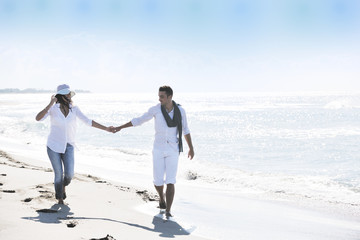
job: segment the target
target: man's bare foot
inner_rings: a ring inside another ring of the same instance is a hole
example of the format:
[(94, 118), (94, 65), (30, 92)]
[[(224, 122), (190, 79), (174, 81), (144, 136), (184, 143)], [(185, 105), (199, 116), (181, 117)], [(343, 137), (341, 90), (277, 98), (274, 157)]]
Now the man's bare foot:
[(63, 199), (59, 199), (58, 202), (58, 204), (64, 204), (64, 203)]

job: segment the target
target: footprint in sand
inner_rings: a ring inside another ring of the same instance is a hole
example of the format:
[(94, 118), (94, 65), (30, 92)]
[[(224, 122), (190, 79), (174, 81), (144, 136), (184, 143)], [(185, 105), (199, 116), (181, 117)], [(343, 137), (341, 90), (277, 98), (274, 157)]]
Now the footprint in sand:
[(107, 182), (102, 180), (99, 180), (95, 181), (95, 183), (107, 183)]
[(76, 221), (69, 221), (71, 222), (67, 223), (67, 227), (72, 228), (73, 228), (79, 223)]
[(2, 192), (7, 193), (15, 193), (17, 191), (13, 190), (2, 190)]
[(103, 238), (92, 238), (89, 240), (117, 240), (108, 234), (107, 235), (107, 236)]
[(38, 198), (48, 199), (52, 199), (54, 197), (54, 193), (51, 191), (45, 186), (41, 185), (38, 185), (34, 188), (38, 189), (37, 191), (41, 194)]
[(39, 190), (39, 193), (52, 193), (50, 191), (46, 190)]

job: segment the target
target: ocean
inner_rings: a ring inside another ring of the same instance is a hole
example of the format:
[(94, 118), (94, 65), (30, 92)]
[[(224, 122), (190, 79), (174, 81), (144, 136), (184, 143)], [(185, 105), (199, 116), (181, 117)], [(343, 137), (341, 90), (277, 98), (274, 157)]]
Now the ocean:
[[(360, 215), (360, 93), (318, 93), (175, 93), (173, 100), (182, 105), (186, 111), (195, 151), (195, 158), (191, 160), (187, 159), (187, 146), (184, 140), (184, 152), (180, 157), (177, 189), (173, 209), (173, 213), (185, 222), (197, 227), (196, 233), (216, 239), (241, 239), (236, 220), (236, 214), (242, 214), (237, 209), (236, 204), (239, 197), (276, 202), (284, 202), (302, 207), (313, 208), (359, 219)], [(154, 131), (153, 120), (140, 126), (126, 129), (114, 134), (86, 126), (79, 121), (76, 151), (76, 172), (89, 173), (108, 179), (126, 183), (153, 191), (152, 181), (151, 154)], [(48, 161), (45, 148), (47, 136), (49, 132), (49, 119), (37, 123), (34, 116), (50, 102), (50, 94), (0, 94), (0, 138), (8, 140), (8, 149), (26, 144), (29, 154), (44, 161)], [(157, 91), (153, 93), (127, 93), (111, 94), (79, 93), (73, 99), (75, 104), (90, 118), (102, 124), (117, 126), (125, 123), (147, 111), (152, 106), (158, 103)], [(230, 220), (226, 227), (215, 228), (223, 220)], [(219, 205), (219, 200), (227, 203)], [(208, 218), (209, 213), (216, 218)]]

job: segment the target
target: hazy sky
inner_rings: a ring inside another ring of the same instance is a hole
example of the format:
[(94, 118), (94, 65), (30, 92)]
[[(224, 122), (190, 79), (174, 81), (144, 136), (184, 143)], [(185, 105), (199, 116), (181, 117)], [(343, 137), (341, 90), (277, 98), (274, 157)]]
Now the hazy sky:
[(157, 91), (158, 87), (165, 84), (171, 85), (175, 91), (285, 91), (360, 90), (360, 0), (217, 0), (126, 0), (0, 0), (0, 88), (30, 88), (53, 89), (60, 83), (69, 83), (73, 89), (85, 89), (95, 92), (118, 92)]

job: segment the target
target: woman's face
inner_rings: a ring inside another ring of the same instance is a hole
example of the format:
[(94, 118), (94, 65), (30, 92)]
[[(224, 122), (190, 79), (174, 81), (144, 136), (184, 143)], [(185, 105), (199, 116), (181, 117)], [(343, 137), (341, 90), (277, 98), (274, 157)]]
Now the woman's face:
[(71, 101), (71, 94), (69, 93), (70, 94), (63, 95), (63, 98), (65, 102), (70, 103)]

